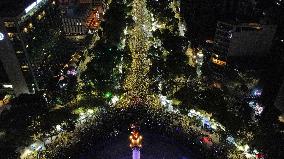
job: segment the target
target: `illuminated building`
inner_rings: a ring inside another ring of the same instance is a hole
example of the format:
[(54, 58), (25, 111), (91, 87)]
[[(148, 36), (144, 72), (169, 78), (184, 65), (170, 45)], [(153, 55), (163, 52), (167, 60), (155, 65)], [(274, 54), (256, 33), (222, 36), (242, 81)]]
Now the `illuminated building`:
[(11, 93), (13, 92), (13, 88), (9, 80), (5, 70), (1, 61), (0, 62), (0, 73), (1, 71), (0, 76), (0, 101), (6, 94), (7, 93)]
[(263, 56), (267, 55), (270, 51), (270, 49), (274, 35), (276, 31), (276, 26), (272, 25), (263, 25), (254, 23), (236, 24), (231, 24), (223, 22), (218, 22), (215, 34), (214, 45), (214, 49), (217, 54), (224, 57), (237, 56)]
[(81, 18), (62, 18), (63, 29), (63, 33), (64, 33), (66, 38), (71, 39), (73, 39), (77, 41), (85, 38), (88, 31), (85, 25), (85, 23), (83, 19)]
[(62, 16), (63, 32), (66, 38), (73, 40), (77, 42), (83, 41), (83, 40), (87, 35), (89, 33), (91, 34), (95, 32), (99, 27), (101, 23), (104, 13), (106, 6), (106, 5), (105, 1), (101, 0), (100, 1), (96, 0), (76, 0), (78, 1), (72, 0), (59, 0), (59, 5), (61, 12)]
[(51, 29), (59, 24), (56, 20), (56, 17), (59, 15), (55, 12), (56, 8), (55, 1), (45, 0), (28, 0), (24, 1), (20, 0), (1, 0), (0, 5), (0, 30), (2, 37), (0, 43), (0, 55), (3, 66), (7, 74), (9, 80), (13, 87), (15, 95), (18, 95), (22, 93), (32, 93), (36, 90), (40, 89), (41, 85), (38, 85), (35, 68), (37, 68), (42, 62), (42, 54), (43, 50), (37, 51), (37, 56), (33, 56), (35, 50), (45, 43), (47, 39), (41, 39), (47, 37), (50, 30)]
[(218, 6), (220, 7), (219, 14), (220, 14), (226, 18), (237, 18), (240, 20), (245, 20), (253, 18), (251, 17), (256, 17), (256, 15), (258, 15), (260, 11), (256, 6), (257, 3), (253, 0), (229, 0), (231, 1), (225, 0), (220, 0), (219, 3), (217, 2), (219, 4)]
[(89, 29), (93, 30), (94, 29), (98, 29), (100, 25), (104, 12), (104, 10), (102, 6), (100, 5), (96, 6), (92, 9), (93, 10), (89, 12), (87, 17), (86, 18), (86, 25)]

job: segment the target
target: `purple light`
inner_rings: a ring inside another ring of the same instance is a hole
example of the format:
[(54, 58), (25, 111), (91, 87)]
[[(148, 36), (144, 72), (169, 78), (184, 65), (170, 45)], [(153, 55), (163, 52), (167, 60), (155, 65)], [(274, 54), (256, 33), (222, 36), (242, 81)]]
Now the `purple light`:
[(73, 75), (74, 77), (77, 73), (77, 72), (74, 68), (73, 70), (68, 70), (67, 73), (69, 75)]
[(253, 95), (256, 96), (261, 96), (262, 94), (262, 90), (260, 89), (256, 89), (253, 91)]
[(210, 125), (209, 119), (205, 118), (203, 118), (202, 121), (203, 126), (209, 128), (211, 128), (211, 123)]
[(140, 159), (140, 149), (138, 148), (134, 148), (132, 151), (132, 159)]

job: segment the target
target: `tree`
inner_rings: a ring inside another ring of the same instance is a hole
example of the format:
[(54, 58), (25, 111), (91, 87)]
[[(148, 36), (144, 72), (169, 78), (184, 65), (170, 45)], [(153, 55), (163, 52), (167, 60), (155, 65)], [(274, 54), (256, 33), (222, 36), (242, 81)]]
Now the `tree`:
[[(36, 133), (44, 123), (46, 119), (44, 117), (48, 110), (47, 106), (43, 98), (39, 95), (23, 94), (16, 98), (12, 101), (10, 110), (6, 110), (1, 114), (0, 125), (0, 130), (5, 131), (5, 136), (4, 140), (0, 140), (0, 150), (4, 150), (8, 152), (1, 152), (1, 157), (4, 157), (5, 154), (10, 155), (15, 155), (15, 151), (18, 146), (26, 145), (29, 140), (31, 135)], [(8, 158), (12, 156), (7, 156)]]
[(104, 28), (104, 33), (105, 37), (104, 37), (107, 41), (109, 43), (112, 45), (117, 45), (120, 41), (120, 36), (124, 29), (126, 25), (126, 21), (131, 22), (128, 18), (127, 20), (127, 14), (126, 14), (129, 9), (130, 8), (120, 1), (113, 1), (110, 5), (108, 10), (105, 15), (106, 22), (102, 23), (102, 27)]

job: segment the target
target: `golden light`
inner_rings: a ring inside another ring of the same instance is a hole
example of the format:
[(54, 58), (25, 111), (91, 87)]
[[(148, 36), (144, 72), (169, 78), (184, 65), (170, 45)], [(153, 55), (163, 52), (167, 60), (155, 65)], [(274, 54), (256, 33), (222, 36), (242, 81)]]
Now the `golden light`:
[(150, 78), (148, 77), (148, 73), (151, 67), (151, 61), (148, 57), (148, 49), (152, 46), (153, 42), (147, 32), (151, 30), (151, 16), (146, 6), (146, 0), (134, 0), (132, 9), (131, 14), (134, 18), (135, 24), (133, 29), (127, 31), (129, 37), (127, 41), (131, 54), (132, 60), (130, 68), (123, 85), (123, 89), (127, 92), (122, 95), (120, 100), (116, 105), (117, 108), (122, 108), (139, 105), (142, 105), (154, 108), (154, 109), (162, 107), (158, 96), (149, 91), (149, 87), (152, 82)]
[(38, 16), (38, 20), (42, 19), (42, 15), (40, 13)]
[(10, 38), (14, 36), (14, 33), (8, 33), (8, 35)]
[(211, 61), (215, 64), (222, 66), (225, 66), (227, 64), (226, 61), (223, 61), (216, 58), (212, 57)]

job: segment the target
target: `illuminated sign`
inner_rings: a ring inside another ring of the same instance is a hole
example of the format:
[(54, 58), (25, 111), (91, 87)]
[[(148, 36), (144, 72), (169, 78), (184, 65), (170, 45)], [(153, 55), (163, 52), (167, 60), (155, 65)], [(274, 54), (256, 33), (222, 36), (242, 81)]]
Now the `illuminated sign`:
[(0, 32), (0, 41), (4, 40), (4, 34)]
[(26, 8), (25, 9), (26, 14), (27, 13), (35, 7), (44, 0), (36, 0), (38, 1), (34, 2)]

